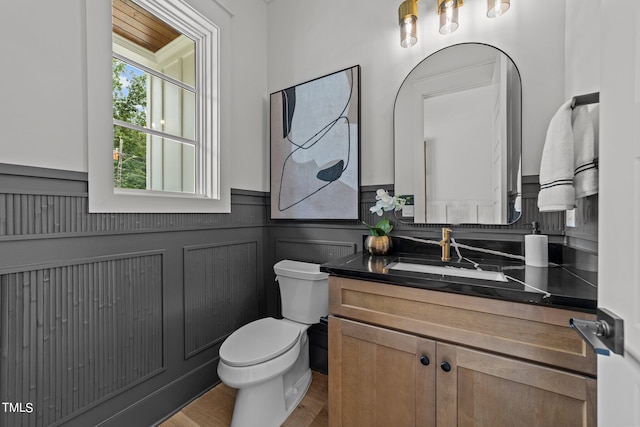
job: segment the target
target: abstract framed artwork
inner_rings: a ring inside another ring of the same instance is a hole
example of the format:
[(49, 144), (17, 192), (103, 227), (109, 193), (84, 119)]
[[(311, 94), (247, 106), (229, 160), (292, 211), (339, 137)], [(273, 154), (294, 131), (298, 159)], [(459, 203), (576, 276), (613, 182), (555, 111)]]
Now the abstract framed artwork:
[(320, 220), (359, 219), (360, 149), (360, 69), (358, 65), (270, 94), (271, 185), (271, 219), (316, 219)]

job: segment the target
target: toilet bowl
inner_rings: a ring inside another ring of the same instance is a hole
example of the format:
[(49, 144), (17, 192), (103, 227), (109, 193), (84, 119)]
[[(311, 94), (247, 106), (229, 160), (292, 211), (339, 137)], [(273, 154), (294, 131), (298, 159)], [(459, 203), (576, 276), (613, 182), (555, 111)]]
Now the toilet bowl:
[(301, 401), (311, 382), (311, 371), (309, 367), (309, 347), (307, 330), (311, 324), (319, 322), (320, 317), (326, 315), (328, 310), (328, 274), (319, 272), (319, 265), (294, 261), (284, 260), (274, 266), (281, 292), (283, 319), (267, 318), (257, 320), (242, 327), (230, 335), (223, 343), (219, 352), (218, 376), (228, 386), (238, 389), (231, 423), (231, 427), (280, 426)]

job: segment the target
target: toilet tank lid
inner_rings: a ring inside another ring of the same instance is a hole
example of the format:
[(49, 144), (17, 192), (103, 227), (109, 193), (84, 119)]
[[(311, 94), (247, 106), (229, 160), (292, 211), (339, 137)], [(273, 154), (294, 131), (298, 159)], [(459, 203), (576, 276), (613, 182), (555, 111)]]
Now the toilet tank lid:
[(282, 260), (274, 265), (274, 271), (278, 276), (282, 276), (305, 280), (323, 280), (328, 278), (329, 274), (324, 272), (320, 272), (320, 265), (318, 264), (289, 260)]

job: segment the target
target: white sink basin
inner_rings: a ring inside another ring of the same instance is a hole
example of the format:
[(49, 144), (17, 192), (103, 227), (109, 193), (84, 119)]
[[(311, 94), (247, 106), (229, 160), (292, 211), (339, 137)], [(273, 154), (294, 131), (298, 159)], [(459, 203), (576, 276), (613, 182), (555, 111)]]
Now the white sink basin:
[(451, 276), (458, 277), (471, 278), (494, 281), (505, 282), (509, 282), (502, 272), (496, 271), (475, 270), (450, 266), (443, 266), (402, 262), (397, 262), (389, 264), (388, 268), (392, 270), (398, 270)]

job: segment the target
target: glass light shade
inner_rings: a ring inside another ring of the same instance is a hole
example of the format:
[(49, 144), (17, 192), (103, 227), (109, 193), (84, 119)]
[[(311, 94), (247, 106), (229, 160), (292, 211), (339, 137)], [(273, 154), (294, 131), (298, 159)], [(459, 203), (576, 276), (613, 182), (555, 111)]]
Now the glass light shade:
[(456, 31), (459, 25), (458, 20), (458, 4), (457, 0), (446, 0), (441, 3), (439, 13), (440, 26), (439, 30), (440, 34), (446, 35)]
[(510, 0), (487, 0), (487, 16), (490, 18), (498, 17), (505, 13), (510, 7)]
[(407, 48), (416, 44), (417, 40), (417, 35), (416, 37), (418, 13), (417, 0), (404, 0), (400, 5), (398, 9), (398, 16), (401, 34), (401, 47)]
[(417, 17), (412, 15), (407, 15), (400, 24), (401, 30), (401, 46), (405, 48), (411, 47), (417, 43), (417, 37), (416, 33), (417, 25)]

